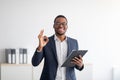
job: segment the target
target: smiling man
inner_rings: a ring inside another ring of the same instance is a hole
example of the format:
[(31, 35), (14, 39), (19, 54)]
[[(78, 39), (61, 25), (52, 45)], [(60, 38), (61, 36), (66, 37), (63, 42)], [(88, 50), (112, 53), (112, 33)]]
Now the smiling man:
[(78, 50), (78, 45), (77, 40), (69, 37), (64, 34), (66, 33), (68, 26), (67, 24), (68, 22), (66, 17), (62, 15), (58, 15), (54, 20), (54, 24), (53, 26), (55, 33), (55, 34), (50, 37), (44, 36), (43, 37), (44, 30), (41, 30), (39, 36), (38, 34), (39, 43), (32, 58), (32, 65), (35, 66), (39, 65), (43, 58), (44, 58), (44, 63), (43, 70), (41, 75), (40, 80), (76, 80), (76, 78), (74, 68), (79, 69), (77, 70), (82, 70), (84, 66), (83, 61), (81, 56), (73, 58), (72, 63), (76, 65), (73, 67), (61, 67), (61, 66), (66, 59), (69, 55), (72, 50)]

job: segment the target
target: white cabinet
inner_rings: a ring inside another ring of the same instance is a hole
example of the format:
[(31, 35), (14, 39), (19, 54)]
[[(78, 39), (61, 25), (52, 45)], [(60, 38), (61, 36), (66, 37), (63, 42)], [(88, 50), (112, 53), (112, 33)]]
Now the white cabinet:
[[(32, 68), (34, 67), (30, 64), (0, 64), (0, 80), (39, 80), (42, 70), (43, 66), (43, 64), (41, 64), (37, 67)], [(94, 80), (92, 79), (93, 75), (93, 65), (91, 64), (85, 64), (84, 69), (81, 71), (76, 70), (76, 74), (77, 80)]]
[(1, 79), (0, 80), (32, 80), (33, 78), (33, 72), (32, 65), (30, 64), (0, 64), (0, 77)]
[(120, 80), (120, 65), (115, 65), (113, 68), (113, 80)]

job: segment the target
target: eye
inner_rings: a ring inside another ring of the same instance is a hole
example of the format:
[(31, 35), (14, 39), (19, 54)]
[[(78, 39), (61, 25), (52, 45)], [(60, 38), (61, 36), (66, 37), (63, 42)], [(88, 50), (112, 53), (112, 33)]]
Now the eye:
[(63, 26), (66, 26), (68, 24), (66, 23), (62, 23)]
[(62, 23), (55, 23), (55, 25), (60, 25)]
[(59, 25), (65, 26), (68, 24), (64, 22), (65, 23), (60, 23), (58, 22), (54, 24), (57, 26), (61, 26)]

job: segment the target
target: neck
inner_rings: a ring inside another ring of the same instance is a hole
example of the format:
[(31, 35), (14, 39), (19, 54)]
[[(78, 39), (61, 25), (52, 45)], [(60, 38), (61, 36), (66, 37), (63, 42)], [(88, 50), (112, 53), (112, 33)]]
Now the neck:
[(57, 37), (62, 41), (63, 41), (67, 38), (66, 37), (65, 35), (58, 35), (56, 34)]

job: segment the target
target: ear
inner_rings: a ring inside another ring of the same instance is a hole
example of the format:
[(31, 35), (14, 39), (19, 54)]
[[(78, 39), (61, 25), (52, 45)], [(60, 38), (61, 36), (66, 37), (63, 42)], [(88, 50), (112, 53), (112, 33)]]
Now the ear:
[(66, 27), (68, 30), (68, 25)]

